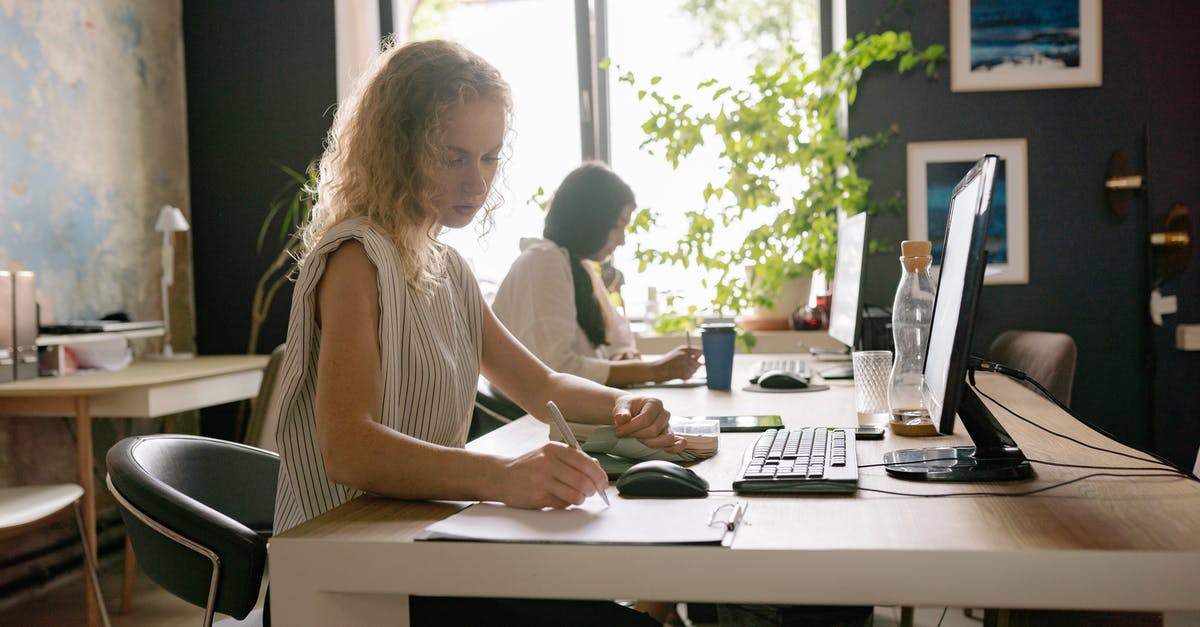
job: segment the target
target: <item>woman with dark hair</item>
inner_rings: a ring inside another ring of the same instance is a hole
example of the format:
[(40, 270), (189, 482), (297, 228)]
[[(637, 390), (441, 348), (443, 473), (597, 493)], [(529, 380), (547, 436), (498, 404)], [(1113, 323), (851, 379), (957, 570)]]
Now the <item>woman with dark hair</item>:
[(636, 204), (632, 189), (604, 163), (586, 162), (567, 175), (553, 196), (545, 221), (543, 239), (526, 238), (521, 241), (522, 252), (499, 287), (492, 309), (511, 332), (550, 368), (614, 386), (689, 378), (697, 370), (702, 350), (680, 347), (653, 361), (641, 360), (628, 322), (610, 302), (594, 265), (609, 258), (615, 249), (624, 243), (624, 234)]

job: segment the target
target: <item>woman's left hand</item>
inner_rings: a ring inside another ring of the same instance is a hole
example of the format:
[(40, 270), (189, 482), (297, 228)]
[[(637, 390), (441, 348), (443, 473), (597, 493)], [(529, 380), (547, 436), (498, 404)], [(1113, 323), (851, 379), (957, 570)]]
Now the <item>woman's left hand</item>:
[(663, 407), (662, 401), (657, 398), (637, 395), (627, 395), (617, 398), (613, 411), (616, 437), (633, 437), (650, 447), (662, 449), (674, 453), (680, 453), (684, 447), (684, 440), (671, 432), (669, 424), (670, 412)]

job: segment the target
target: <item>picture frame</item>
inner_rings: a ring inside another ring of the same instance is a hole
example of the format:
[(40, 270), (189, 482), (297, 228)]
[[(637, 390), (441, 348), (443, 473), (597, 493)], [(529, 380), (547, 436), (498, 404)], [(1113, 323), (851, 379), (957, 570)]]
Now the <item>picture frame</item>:
[(985, 284), (1024, 284), (1029, 282), (1027, 143), (1024, 138), (929, 142), (912, 142), (907, 144), (908, 240), (928, 240), (934, 243), (934, 266), (939, 264), (951, 194), (955, 185), (985, 153), (1000, 157), (987, 245), (989, 260), (984, 279)]
[(1100, 0), (950, 0), (950, 44), (951, 90), (955, 92), (1099, 87), (1102, 82), (1102, 13)]

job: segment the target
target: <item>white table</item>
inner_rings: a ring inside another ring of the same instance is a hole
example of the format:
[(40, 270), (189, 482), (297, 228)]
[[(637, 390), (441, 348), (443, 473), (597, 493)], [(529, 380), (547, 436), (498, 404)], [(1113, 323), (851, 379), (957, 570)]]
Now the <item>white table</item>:
[[(93, 442), (91, 426), (91, 418), (153, 418), (251, 398), (257, 395), (267, 356), (254, 355), (202, 356), (184, 360), (135, 362), (124, 370), (32, 379), (0, 384), (0, 414), (28, 416), (75, 417), (78, 477), (85, 494), (82, 498), (84, 522), (92, 549), (96, 547), (96, 519)], [(126, 550), (126, 585), (122, 592), (122, 607), (128, 611), (130, 594), (128, 583), (133, 563), (131, 551)], [(86, 587), (89, 609), (89, 626), (98, 625), (97, 602), (90, 587)]]
[[(958, 485), (906, 482), (888, 477), (881, 467), (861, 469), (861, 491), (853, 497), (754, 497), (731, 549), (712, 546), (611, 546), (412, 541), (424, 527), (461, 509), (462, 503), (402, 501), (362, 497), (271, 539), (272, 616), (286, 625), (407, 625), (407, 594), (515, 597), (612, 599), (631, 598), (721, 602), (1167, 611), (1168, 625), (1200, 625), (1200, 484), (1182, 479), (1095, 478), (1035, 496), (924, 498), (884, 495), (866, 488), (932, 495), (966, 491), (1017, 492), (1047, 486), (1094, 471), (1037, 465), (1038, 478), (1020, 484)], [(676, 414), (780, 413), (789, 426), (853, 424), (852, 382), (831, 382), (829, 391), (794, 394), (717, 393), (701, 388), (658, 391)], [(1025, 388), (995, 375), (980, 375), (980, 387), (1025, 416), (1090, 443), (1127, 450), (1087, 429)], [(1022, 423), (987, 403), (1031, 459), (1124, 466), (1122, 458), (1085, 449)], [(517, 455), (546, 441), (548, 427), (526, 416), (474, 442), (471, 448)], [(729, 488), (752, 434), (724, 434), (717, 456), (694, 467), (717, 490)], [(859, 464), (878, 463), (886, 450), (967, 442), (964, 436), (916, 439), (889, 435), (885, 440), (858, 443)], [(734, 381), (744, 381), (747, 370), (760, 357), (738, 355)]]

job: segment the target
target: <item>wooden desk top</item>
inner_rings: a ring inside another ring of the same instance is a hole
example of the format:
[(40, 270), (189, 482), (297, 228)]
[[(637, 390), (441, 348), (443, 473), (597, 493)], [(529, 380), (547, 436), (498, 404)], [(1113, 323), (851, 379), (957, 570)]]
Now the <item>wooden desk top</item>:
[(140, 360), (119, 371), (84, 373), (53, 377), (43, 377), (0, 384), (0, 397), (74, 396), (104, 394), (130, 389), (187, 381), (228, 374), (264, 369), (269, 357), (265, 355), (217, 355), (213, 356), (198, 356), (191, 359), (154, 361)]
[[(878, 464), (886, 450), (966, 444), (966, 435), (908, 439), (889, 433), (884, 440), (859, 442), (860, 490), (853, 496), (743, 496), (750, 503), (730, 549), (701, 546), (621, 546), (413, 541), (426, 526), (461, 509), (467, 503), (404, 501), (363, 496), (271, 539), (273, 585), (297, 624), (366, 623), (393, 620), (398, 607), (391, 603), (407, 594), (580, 598), (643, 598), (770, 603), (949, 605), (959, 607), (1080, 608), (1187, 611), (1189, 621), (1200, 606), (1194, 584), (1200, 577), (1200, 483), (1177, 477), (1082, 477), (1094, 473), (1162, 474), (1158, 471), (1107, 471), (1034, 463), (1037, 478), (1021, 483), (961, 484), (911, 482), (889, 477)], [(792, 394), (759, 394), (743, 391), (715, 392), (702, 388), (653, 390), (675, 414), (780, 413), (789, 426), (854, 423), (852, 383), (832, 382), (830, 391)], [(1030, 459), (1070, 464), (1153, 468), (1148, 464), (1089, 449), (1028, 425), (985, 398), (985, 402)], [(1089, 444), (1134, 453), (1096, 433), (1029, 390), (997, 375), (980, 375), (979, 389), (1035, 422)], [(727, 496), (745, 450), (757, 434), (722, 434), (718, 454), (694, 466), (718, 496)], [(546, 442), (548, 426), (527, 416), (469, 443), (471, 449), (515, 455)], [(742, 381), (755, 356), (738, 356), (734, 382)], [(1048, 488), (1077, 479), (1072, 483), (1023, 497), (993, 496)], [(926, 499), (919, 495), (965, 495)]]
[[(1142, 468), (1146, 471), (1085, 469), (1035, 463), (1037, 478), (1023, 483), (979, 483), (911, 482), (889, 477), (881, 466), (860, 468), (860, 491), (856, 496), (750, 497), (752, 529), (738, 535), (734, 548), (828, 548), (830, 541), (845, 549), (988, 550), (1065, 549), (1177, 551), (1200, 552), (1200, 483), (1181, 478), (1096, 476), (1025, 497), (1007, 498), (992, 495), (1029, 492), (1098, 473), (1163, 474), (1162, 469), (1113, 454), (1096, 451), (1048, 434), (984, 400), (1030, 459), (1065, 464)], [(792, 394), (767, 394), (739, 391), (735, 372), (735, 391), (716, 392), (701, 388), (653, 389), (676, 415), (743, 413), (780, 413), (788, 426), (819, 425), (850, 425), (854, 423), (852, 383), (833, 381), (829, 391)], [(282, 535), (287, 538), (318, 538), (407, 541), (429, 523), (451, 514), (466, 504), (413, 502), (362, 497)], [(1144, 456), (1095, 432), (1019, 384), (999, 375), (981, 374), (976, 376), (981, 389), (1017, 412), (1046, 427), (1092, 445)], [(527, 416), (470, 443), (470, 449), (512, 455), (536, 448), (548, 438), (548, 426)], [(712, 491), (730, 490), (744, 453), (757, 434), (722, 433), (719, 454), (692, 467), (709, 481)], [(857, 442), (860, 466), (880, 463), (884, 452), (897, 449), (971, 444), (960, 425), (953, 436), (914, 438), (888, 434), (884, 440)], [(920, 498), (916, 495), (948, 495), (944, 498)], [(744, 369), (753, 357), (739, 358)]]

